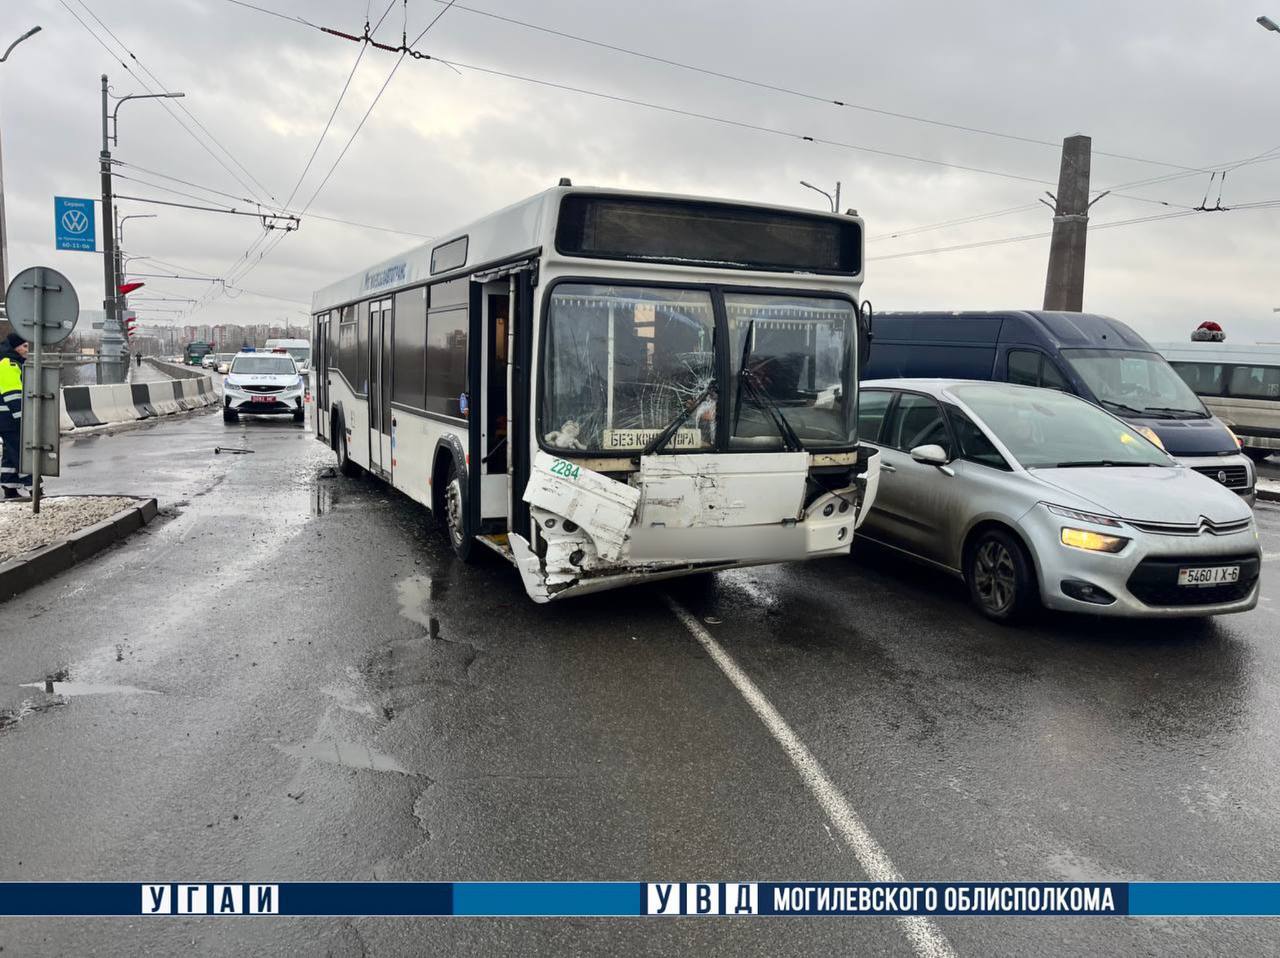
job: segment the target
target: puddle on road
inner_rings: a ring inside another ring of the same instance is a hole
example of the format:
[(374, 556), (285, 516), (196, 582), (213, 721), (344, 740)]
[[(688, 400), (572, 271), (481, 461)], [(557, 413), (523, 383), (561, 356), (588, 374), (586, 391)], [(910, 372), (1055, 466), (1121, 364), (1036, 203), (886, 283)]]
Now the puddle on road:
[(42, 689), (45, 693), (71, 697), (75, 696), (123, 694), (162, 694), (157, 691), (129, 686), (66, 681), (55, 681), (51, 679), (40, 682), (23, 683), (21, 687)]
[(314, 740), (309, 742), (292, 745), (275, 744), (277, 749), (293, 757), (314, 760), (344, 767), (410, 775), (416, 774), (406, 769), (392, 757), (374, 750), (360, 743), (334, 740)]
[(311, 502), (311, 515), (316, 516), (323, 516), (332, 510), (334, 501), (332, 486), (318, 484), (313, 487)]
[(442, 599), (449, 589), (448, 582), (442, 579), (419, 575), (414, 575), (396, 582), (397, 599), (401, 616), (428, 629), (433, 638), (439, 635), (439, 626), (437, 620), (426, 611), (433, 602)]

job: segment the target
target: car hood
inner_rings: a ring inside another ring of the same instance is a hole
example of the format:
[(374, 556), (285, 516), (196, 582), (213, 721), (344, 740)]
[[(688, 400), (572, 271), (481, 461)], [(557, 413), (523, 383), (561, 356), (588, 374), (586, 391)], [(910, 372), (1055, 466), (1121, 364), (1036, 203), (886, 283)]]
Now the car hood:
[(274, 386), (292, 386), (299, 384), (299, 376), (295, 374), (282, 374), (278, 375), (270, 374), (228, 374), (226, 383), (235, 386), (261, 385)]
[(1146, 427), (1155, 432), (1170, 455), (1176, 457), (1189, 457), (1239, 454), (1239, 447), (1222, 423), (1215, 416), (1204, 419), (1169, 419), (1125, 417), (1125, 421), (1136, 427)]
[[(1042, 483), (1088, 504), (1076, 507), (1143, 522), (1197, 524), (1202, 516), (1216, 523), (1239, 521), (1252, 515), (1250, 508), (1240, 497), (1211, 479), (1183, 466), (1158, 467), (1037, 468), (1031, 474)], [(1071, 502), (1059, 501), (1061, 505), (1071, 506)]]

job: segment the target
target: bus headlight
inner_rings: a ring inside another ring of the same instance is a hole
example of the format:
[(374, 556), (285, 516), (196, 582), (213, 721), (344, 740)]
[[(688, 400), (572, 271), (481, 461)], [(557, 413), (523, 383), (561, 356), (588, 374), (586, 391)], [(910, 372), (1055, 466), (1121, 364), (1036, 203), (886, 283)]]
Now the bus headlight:
[(1117, 553), (1123, 550), (1130, 540), (1123, 537), (1108, 535), (1091, 531), (1064, 526), (1061, 530), (1061, 541), (1064, 545), (1089, 551), (1112, 553)]

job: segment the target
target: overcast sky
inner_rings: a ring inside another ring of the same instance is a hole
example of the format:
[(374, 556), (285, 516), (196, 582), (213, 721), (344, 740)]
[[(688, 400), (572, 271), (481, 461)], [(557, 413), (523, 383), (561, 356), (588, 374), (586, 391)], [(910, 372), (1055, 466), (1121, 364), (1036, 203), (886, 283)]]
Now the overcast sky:
[[(206, 296), (208, 282), (154, 279), (148, 293), (209, 300), (184, 322), (259, 322), (302, 315), (314, 288), (570, 177), (574, 183), (692, 193), (806, 206), (826, 203), (796, 181), (843, 185), (843, 206), (857, 208), (868, 224), (866, 295), (878, 309), (1038, 307), (1042, 301), (1048, 239), (948, 251), (948, 247), (1046, 232), (1051, 212), (1034, 202), (1057, 182), (1060, 140), (1076, 132), (1092, 136), (1094, 190), (1202, 169), (1208, 172), (1275, 150), (1268, 160), (1230, 169), (1221, 197), (1223, 207), (1280, 199), (1280, 37), (1253, 22), (1264, 12), (1280, 21), (1280, 0), (1033, 3), (937, 0), (852, 2), (725, 0), (623, 2), (462, 0), (469, 8), (830, 99), (1043, 141), (1050, 145), (994, 137), (808, 100), (645, 60), (496, 20), (454, 5), (426, 35), (419, 49), (445, 59), (846, 144), (833, 147), (413, 59), (404, 61), (310, 212), (406, 232), (382, 232), (305, 217), (298, 232), (265, 242), (257, 219), (120, 201), (122, 213), (158, 212), (160, 218), (127, 223), (125, 249), (172, 265), (131, 261), (131, 271), (238, 276), (241, 288), (268, 295)], [(248, 204), (203, 189), (286, 204), (360, 51), (356, 44), (222, 0), (84, 0), (104, 23), (230, 153), (208, 152), (155, 101), (127, 102), (120, 113), (119, 173), (239, 208)], [(1093, 207), (1084, 308), (1127, 320), (1152, 339), (1184, 339), (1201, 319), (1218, 319), (1233, 342), (1280, 341), (1280, 208), (1193, 214), (1106, 229), (1104, 223), (1179, 212), (1202, 203), (1211, 174), (1200, 173), (1121, 189)], [(11, 269), (52, 264), (73, 278), (84, 306), (100, 306), (103, 272), (97, 255), (53, 251), (53, 195), (99, 196), (100, 74), (109, 74), (115, 95), (144, 91), (58, 0), (3, 0), (0, 47), (36, 23), (45, 28), (0, 65), (0, 108)], [(306, 207), (397, 61), (394, 54), (367, 49), (315, 161), (290, 205)], [(259, 6), (355, 34), (388, 7), (385, 0), (252, 0)], [(446, 5), (435, 0), (407, 0), (410, 40)], [(377, 39), (399, 43), (406, 1), (394, 0)], [(1029, 205), (1035, 208), (894, 238), (896, 232)], [(119, 180), (118, 193), (196, 202), (140, 183)], [(979, 173), (852, 149), (856, 146), (1006, 174)], [(79, 0), (65, 1), (106, 43), (116, 45)], [(138, 167), (200, 185), (199, 189), (139, 171)]]

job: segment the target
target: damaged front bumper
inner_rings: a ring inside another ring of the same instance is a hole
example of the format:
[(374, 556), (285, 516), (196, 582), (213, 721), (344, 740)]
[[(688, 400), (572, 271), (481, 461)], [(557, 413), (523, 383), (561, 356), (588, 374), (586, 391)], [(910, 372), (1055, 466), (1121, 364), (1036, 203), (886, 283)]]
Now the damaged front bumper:
[(847, 554), (857, 529), (875, 499), (879, 478), (878, 450), (863, 445), (850, 454), (814, 456), (807, 453), (683, 454), (644, 457), (625, 482), (539, 451), (523, 498), (530, 504), (534, 527), (533, 542), (512, 533), (507, 541), (528, 593), (537, 603), (658, 579), (735, 567)]

